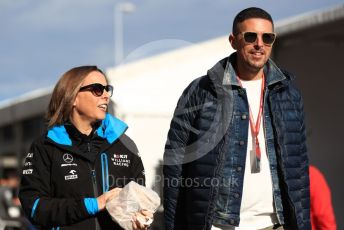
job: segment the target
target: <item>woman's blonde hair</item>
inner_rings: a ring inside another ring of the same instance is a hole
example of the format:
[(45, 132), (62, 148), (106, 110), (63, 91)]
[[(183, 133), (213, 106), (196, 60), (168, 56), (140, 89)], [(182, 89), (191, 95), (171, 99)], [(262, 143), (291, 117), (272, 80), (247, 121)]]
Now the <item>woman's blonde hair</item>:
[(97, 66), (79, 66), (81, 67), (76, 67), (69, 70), (61, 76), (54, 89), (49, 104), (46, 115), (48, 122), (48, 129), (56, 125), (61, 125), (67, 121), (70, 117), (72, 110), (74, 101), (80, 88), (82, 83), (89, 73), (93, 71), (97, 71), (105, 75)]

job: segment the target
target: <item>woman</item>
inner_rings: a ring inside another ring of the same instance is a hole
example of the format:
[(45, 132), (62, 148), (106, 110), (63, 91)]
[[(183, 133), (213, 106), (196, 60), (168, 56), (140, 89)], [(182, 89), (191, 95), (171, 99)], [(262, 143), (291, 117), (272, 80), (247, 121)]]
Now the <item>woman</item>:
[[(143, 165), (134, 142), (124, 134), (127, 128), (126, 124), (106, 112), (113, 92), (113, 87), (107, 84), (107, 80), (103, 72), (95, 66), (80, 66), (67, 71), (60, 79), (54, 89), (47, 112), (48, 124), (48, 132), (33, 143), (24, 163), (23, 173), (19, 197), (24, 210), (31, 222), (45, 229), (121, 229), (112, 219), (105, 209), (105, 205), (107, 201), (117, 196), (123, 186), (133, 180), (144, 186), (145, 180)], [(146, 211), (142, 211), (133, 215), (133, 229), (147, 229), (134, 216), (141, 215), (147, 218), (151, 218), (152, 214)]]

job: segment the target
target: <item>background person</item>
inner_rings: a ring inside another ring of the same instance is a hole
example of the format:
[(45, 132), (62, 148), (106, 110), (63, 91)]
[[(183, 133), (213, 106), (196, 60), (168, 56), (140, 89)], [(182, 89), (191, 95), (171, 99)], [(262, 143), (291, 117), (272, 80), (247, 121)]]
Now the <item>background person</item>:
[(30, 224), (27, 220), (23, 215), (18, 197), (19, 178), (17, 170), (14, 168), (7, 168), (3, 170), (3, 178), (0, 178), (0, 229), (32, 229)]
[[(141, 159), (138, 155), (138, 151), (134, 143), (125, 133), (128, 125), (106, 112), (113, 92), (113, 87), (107, 84), (107, 80), (103, 72), (95, 66), (80, 66), (67, 71), (60, 79), (54, 88), (47, 112), (48, 130), (38, 140), (34, 141), (29, 152), (26, 157), (23, 170), (19, 196), (24, 210), (31, 222), (43, 228), (68, 229), (121, 229), (111, 218), (105, 208), (106, 202), (117, 195), (122, 187), (133, 179), (140, 184), (145, 185), (144, 169)], [(148, 228), (137, 221), (133, 221), (134, 229), (144, 229)], [(140, 214), (151, 218), (151, 213), (143, 211)]]
[(328, 185), (324, 176), (318, 168), (311, 164), (309, 168), (310, 186), (311, 212), (311, 218), (312, 230), (336, 230), (336, 222), (331, 199), (331, 191)]

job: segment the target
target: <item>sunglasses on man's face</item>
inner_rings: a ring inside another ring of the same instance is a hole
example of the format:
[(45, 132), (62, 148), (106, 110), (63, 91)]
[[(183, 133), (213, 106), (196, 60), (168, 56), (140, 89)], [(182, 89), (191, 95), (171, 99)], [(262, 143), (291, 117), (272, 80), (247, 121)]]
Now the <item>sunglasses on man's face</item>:
[(92, 92), (92, 94), (98, 97), (102, 96), (104, 91), (104, 88), (108, 93), (110, 97), (111, 97), (113, 93), (113, 86), (109, 85), (103, 86), (103, 85), (99, 83), (95, 83), (93, 84), (87, 85), (80, 88), (79, 91), (88, 91)]
[[(258, 37), (258, 33), (254, 32), (242, 32), (244, 40), (247, 43), (255, 43)], [(274, 33), (262, 33), (262, 40), (264, 44), (268, 45), (272, 45), (274, 42), (276, 38), (276, 34)]]

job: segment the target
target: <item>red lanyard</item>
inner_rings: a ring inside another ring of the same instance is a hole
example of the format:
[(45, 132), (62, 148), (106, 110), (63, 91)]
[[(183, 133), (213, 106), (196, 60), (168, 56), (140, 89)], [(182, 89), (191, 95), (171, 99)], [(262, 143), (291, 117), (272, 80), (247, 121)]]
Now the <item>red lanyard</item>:
[[(250, 120), (250, 124), (252, 136), (254, 138), (255, 142), (255, 151), (258, 162), (261, 158), (261, 153), (260, 149), (258, 136), (260, 129), (261, 120), (263, 109), (263, 105), (264, 91), (265, 85), (264, 74), (263, 72), (261, 87), (260, 103), (259, 110), (257, 117), (256, 124), (254, 121), (253, 114), (252, 116), (252, 111), (249, 104)], [(243, 88), (241, 81), (238, 76), (238, 80), (239, 82), (241, 87)]]

